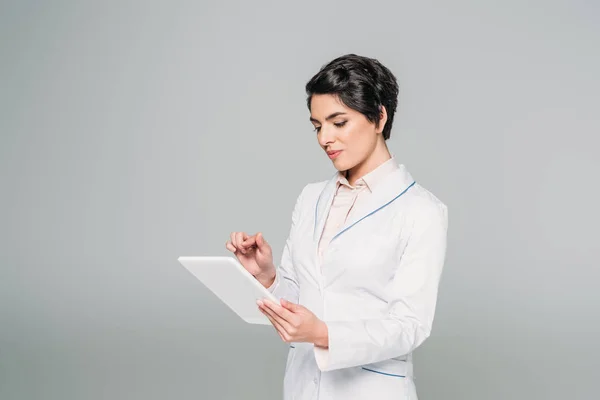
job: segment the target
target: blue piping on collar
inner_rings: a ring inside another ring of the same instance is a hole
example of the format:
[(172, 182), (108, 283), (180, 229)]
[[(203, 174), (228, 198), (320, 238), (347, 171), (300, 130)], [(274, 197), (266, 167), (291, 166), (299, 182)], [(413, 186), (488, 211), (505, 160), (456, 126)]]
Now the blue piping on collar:
[[(381, 206), (375, 210), (366, 215), (331, 238), (333, 240), (344, 232), (346, 231), (359, 222), (385, 207), (403, 195), (412, 187), (417, 183), (414, 180), (407, 188), (394, 198), (385, 204)], [(318, 208), (319, 202), (324, 191), (324, 189), (319, 196), (315, 209), (315, 219), (314, 230), (313, 235), (316, 235), (317, 220), (318, 212)]]

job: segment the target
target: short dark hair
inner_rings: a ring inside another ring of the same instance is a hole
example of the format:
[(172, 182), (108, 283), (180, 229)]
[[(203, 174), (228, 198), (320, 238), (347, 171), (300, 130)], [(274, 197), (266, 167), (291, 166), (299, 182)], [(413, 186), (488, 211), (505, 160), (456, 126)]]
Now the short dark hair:
[(337, 58), (322, 66), (318, 73), (314, 75), (306, 85), (307, 103), (309, 111), (311, 110), (311, 101), (314, 94), (334, 94), (348, 107), (363, 114), (369, 121), (378, 125), (380, 120), (380, 106), (385, 106), (387, 113), (387, 121), (382, 132), (384, 139), (387, 140), (390, 136), (395, 112), (397, 107), (399, 90), (397, 80), (390, 70), (375, 59), (353, 54), (347, 54)]

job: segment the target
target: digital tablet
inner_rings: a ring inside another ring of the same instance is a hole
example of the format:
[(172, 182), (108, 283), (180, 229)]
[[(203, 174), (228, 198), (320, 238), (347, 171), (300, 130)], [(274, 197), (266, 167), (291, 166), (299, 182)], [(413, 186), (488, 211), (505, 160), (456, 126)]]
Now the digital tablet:
[(232, 310), (247, 323), (271, 325), (269, 319), (260, 311), (256, 302), (259, 299), (267, 298), (279, 305), (279, 300), (270, 292), (247, 271), (236, 258), (224, 256), (206, 256), (186, 257), (182, 256), (177, 259), (183, 266)]

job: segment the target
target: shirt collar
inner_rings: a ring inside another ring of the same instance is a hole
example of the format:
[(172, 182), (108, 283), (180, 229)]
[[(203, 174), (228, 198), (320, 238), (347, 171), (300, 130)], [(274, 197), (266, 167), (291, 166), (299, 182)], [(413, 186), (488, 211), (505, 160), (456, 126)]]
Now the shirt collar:
[(356, 181), (354, 186), (351, 186), (345, 175), (347, 171), (338, 171), (337, 178), (337, 185), (343, 184), (354, 189), (365, 185), (371, 193), (375, 188), (383, 179), (387, 175), (398, 169), (399, 167), (393, 154), (390, 159), (379, 165), (375, 169), (364, 175)]

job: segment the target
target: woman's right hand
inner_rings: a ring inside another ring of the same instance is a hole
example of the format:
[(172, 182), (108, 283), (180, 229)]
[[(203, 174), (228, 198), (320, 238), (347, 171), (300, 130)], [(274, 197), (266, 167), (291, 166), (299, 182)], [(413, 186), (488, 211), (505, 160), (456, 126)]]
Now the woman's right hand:
[(272, 249), (260, 232), (254, 235), (250, 236), (243, 232), (231, 232), (230, 239), (226, 243), (226, 248), (233, 253), (245, 269), (257, 279), (263, 286), (268, 287), (272, 284), (276, 273), (275, 267), (273, 262)]

